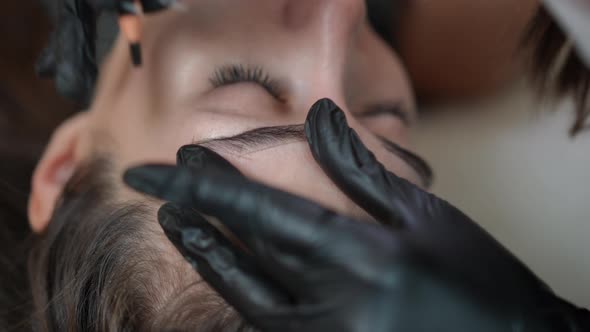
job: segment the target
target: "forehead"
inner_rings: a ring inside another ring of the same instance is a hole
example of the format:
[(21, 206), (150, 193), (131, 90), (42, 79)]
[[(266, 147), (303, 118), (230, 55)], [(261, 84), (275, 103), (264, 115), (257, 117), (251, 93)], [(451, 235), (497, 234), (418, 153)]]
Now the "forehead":
[[(352, 47), (342, 47), (348, 60), (346, 66), (339, 64), (345, 73), (341, 76), (329, 71), (314, 73), (318, 61), (330, 61), (331, 58), (320, 59), (325, 54), (318, 54), (311, 45), (318, 40), (318, 31), (309, 30), (297, 31), (285, 26), (280, 15), (269, 15), (276, 5), (270, 4), (267, 12), (253, 10), (244, 5), (227, 9), (222, 5), (231, 1), (217, 3), (204, 1), (202, 7), (196, 5), (179, 10), (172, 10), (145, 17), (144, 41), (145, 64), (141, 70), (127, 69), (120, 74), (116, 65), (103, 85), (110, 88), (102, 95), (107, 102), (95, 106), (101, 126), (115, 135), (118, 161), (122, 167), (146, 160), (160, 160), (173, 161), (177, 147), (198, 139), (230, 135), (248, 129), (276, 124), (294, 124), (302, 122), (316, 92), (323, 87), (310, 81), (314, 76), (335, 82), (327, 93), (346, 95), (341, 104), (353, 111), (360, 111), (371, 102), (387, 100), (413, 100), (401, 66), (393, 53), (371, 30), (365, 21), (353, 35)], [(230, 63), (261, 65), (271, 76), (293, 83), (302, 82), (301, 88), (291, 88), (292, 102), (278, 112), (265, 104), (270, 98), (258, 87), (240, 84), (213, 91), (209, 79), (216, 67)], [(406, 130), (393, 125), (391, 119), (378, 119), (391, 140), (404, 142)], [(120, 39), (114, 56), (128, 64), (128, 46)], [(356, 124), (367, 136), (371, 133), (379, 134), (382, 127), (369, 123)], [(271, 174), (261, 165), (249, 162), (247, 166), (259, 172)], [(411, 173), (401, 161), (394, 160), (393, 165), (407, 174)], [(276, 165), (276, 154), (268, 154), (268, 165)], [(294, 158), (293, 165), (302, 160)], [(292, 155), (281, 151), (281, 155)], [(221, 107), (222, 102), (230, 105)]]
[[(221, 53), (226, 58), (231, 58), (233, 53), (242, 57), (252, 54), (258, 56), (262, 53), (268, 54), (268, 62), (286, 62), (291, 58), (297, 57), (297, 62), (316, 59), (320, 56), (312, 50), (304, 57), (297, 56), (312, 47), (310, 41), (320, 32), (313, 28), (307, 29), (294, 27), (285, 22), (284, 8), (278, 5), (283, 1), (256, 1), (254, 6), (251, 1), (208, 1), (184, 0), (188, 5), (146, 17), (145, 22), (145, 36), (151, 43), (158, 44), (158, 51), (163, 51), (163, 48), (190, 49), (200, 53)], [(401, 73), (386, 65), (399, 61), (393, 51), (372, 29), (368, 21), (364, 21), (356, 33), (352, 34), (354, 42), (347, 53), (354, 56), (350, 62), (378, 68), (369, 74), (394, 77)]]

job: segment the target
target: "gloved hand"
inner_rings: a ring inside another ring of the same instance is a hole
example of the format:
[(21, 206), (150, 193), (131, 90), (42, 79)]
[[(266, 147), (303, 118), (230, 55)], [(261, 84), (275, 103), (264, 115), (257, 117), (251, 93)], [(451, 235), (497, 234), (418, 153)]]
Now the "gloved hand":
[[(100, 34), (111, 34), (111, 29), (102, 32), (97, 26), (97, 17), (104, 11), (116, 12), (119, 4), (123, 0), (46, 0), (45, 4), (54, 21), (55, 29), (50, 38), (49, 45), (42, 53), (37, 63), (36, 71), (41, 77), (54, 79), (57, 91), (65, 97), (86, 106), (90, 103), (97, 75), (97, 64), (96, 44), (97, 40), (108, 40), (113, 39)], [(174, 0), (141, 0), (142, 6), (145, 12), (150, 13), (167, 8)]]
[[(344, 114), (330, 100), (322, 100), (313, 106), (306, 123), (306, 133), (315, 159), (343, 192), (383, 224), (365, 223), (334, 213), (310, 201), (247, 179), (215, 153), (200, 147), (185, 147), (179, 151), (178, 166), (149, 165), (129, 170), (125, 176), (126, 183), (138, 190), (172, 202), (160, 208), (158, 218), (168, 237), (208, 283), (251, 323), (264, 331), (454, 331), (587, 331), (589, 314), (558, 298), (518, 260), (468, 217), (446, 202), (420, 189), (386, 170), (363, 144), (353, 129), (348, 127)], [(237, 245), (208, 223), (195, 211), (215, 217), (241, 241), (243, 245)]]

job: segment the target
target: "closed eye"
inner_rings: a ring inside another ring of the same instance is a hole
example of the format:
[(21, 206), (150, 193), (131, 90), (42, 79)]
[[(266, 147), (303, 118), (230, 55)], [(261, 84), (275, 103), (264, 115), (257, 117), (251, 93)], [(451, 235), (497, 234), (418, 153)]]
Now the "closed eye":
[(407, 127), (411, 126), (412, 122), (411, 116), (409, 112), (403, 108), (400, 102), (394, 102), (390, 103), (382, 103), (371, 105), (361, 112), (356, 113), (355, 116), (362, 118), (369, 118), (387, 115), (393, 116), (397, 118)]
[(241, 83), (253, 83), (257, 84), (268, 92), (274, 98), (281, 102), (286, 102), (280, 85), (277, 80), (272, 79), (260, 66), (246, 66), (239, 64), (230, 64), (216, 69), (213, 75), (209, 80), (212, 85), (216, 88), (218, 87)]

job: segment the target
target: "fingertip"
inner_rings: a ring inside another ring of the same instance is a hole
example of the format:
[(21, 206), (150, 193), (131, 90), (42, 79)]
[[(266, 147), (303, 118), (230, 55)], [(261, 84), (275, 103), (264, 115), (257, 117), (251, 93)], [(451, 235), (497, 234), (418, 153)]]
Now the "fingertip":
[(200, 171), (209, 168), (224, 171), (230, 174), (241, 175), (240, 171), (228, 161), (216, 152), (203, 146), (192, 144), (194, 145), (186, 145), (180, 148), (177, 154), (177, 162), (179, 165), (186, 166), (194, 171), (196, 170)]
[(339, 109), (339, 108), (334, 101), (329, 98), (322, 98), (317, 101), (312, 105), (311, 110), (314, 111), (330, 110)]
[(206, 163), (207, 160), (222, 158), (218, 154), (211, 150), (203, 146), (195, 144), (191, 144), (183, 146), (178, 150), (177, 155), (177, 164), (185, 166), (203, 167)]
[(322, 167), (327, 166), (321, 161), (329, 160), (337, 155), (342, 154), (340, 150), (344, 149), (343, 145), (348, 146), (347, 138), (351, 129), (348, 125), (345, 114), (334, 102), (326, 98), (315, 103), (312, 107), (306, 121), (305, 126), (306, 136), (314, 158), (319, 162)]
[(166, 184), (173, 176), (176, 170), (173, 166), (161, 165), (144, 165), (137, 167), (131, 168), (125, 171), (123, 175), (123, 180), (125, 184), (134, 189), (143, 193), (159, 197), (162, 190)]
[(313, 133), (312, 128), (317, 128), (321, 124), (322, 124), (325, 117), (335, 111), (339, 110), (338, 106), (329, 98), (324, 98), (315, 102), (311, 107), (307, 117), (305, 126), (306, 128), (306, 134), (308, 134), (308, 138)]
[(337, 131), (342, 131), (343, 128), (348, 128), (348, 124), (344, 113), (341, 108), (336, 105), (333, 101), (327, 98), (325, 98), (316, 102), (311, 108), (306, 120), (305, 128), (308, 139), (313, 139), (314, 137), (324, 133), (328, 133), (332, 134)]
[(144, 168), (143, 166), (141, 167), (136, 167), (128, 169), (123, 173), (123, 182), (129, 186), (133, 188), (134, 188), (138, 187), (141, 183), (143, 179), (142, 174)]

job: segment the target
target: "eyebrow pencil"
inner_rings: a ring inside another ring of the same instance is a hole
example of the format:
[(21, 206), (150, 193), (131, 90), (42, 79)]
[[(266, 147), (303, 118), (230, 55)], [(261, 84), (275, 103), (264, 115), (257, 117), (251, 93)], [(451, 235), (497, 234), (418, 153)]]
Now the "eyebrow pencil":
[(135, 67), (141, 66), (142, 62), (141, 42), (142, 34), (142, 27), (140, 15), (140, 6), (137, 0), (122, 0), (119, 4), (119, 25), (122, 35), (128, 40), (130, 47), (130, 53), (132, 62)]

